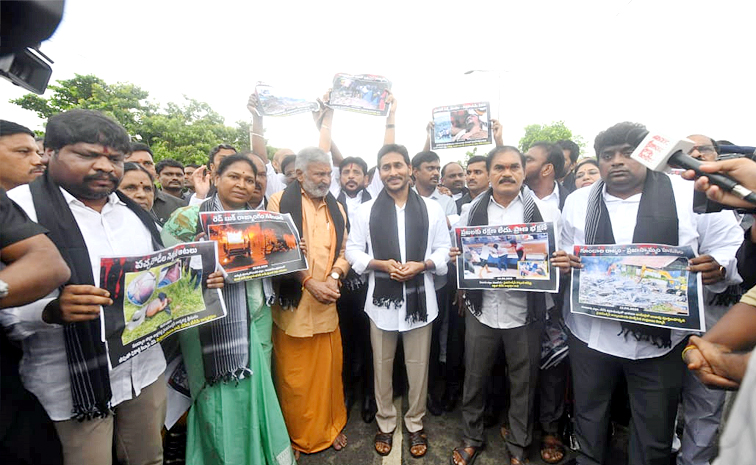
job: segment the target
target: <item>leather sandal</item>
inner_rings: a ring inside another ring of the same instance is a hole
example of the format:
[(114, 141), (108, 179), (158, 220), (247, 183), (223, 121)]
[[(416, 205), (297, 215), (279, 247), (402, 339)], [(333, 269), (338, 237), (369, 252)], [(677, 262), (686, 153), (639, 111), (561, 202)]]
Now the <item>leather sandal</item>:
[[(410, 433), (409, 437), (410, 443), (410, 448), (409, 450), (412, 457), (417, 458), (423, 457), (427, 452), (428, 448), (427, 435), (423, 429), (416, 432)], [(422, 452), (415, 452), (418, 448)]]
[[(541, 443), (541, 449), (540, 451), (541, 459), (548, 464), (556, 464), (562, 461), (566, 456), (566, 450), (564, 445), (555, 435), (547, 434), (543, 436)], [(559, 458), (554, 457), (559, 455)]]
[[(388, 433), (384, 433), (379, 430), (376, 434), (374, 440), (374, 446), (375, 450), (379, 455), (383, 456), (387, 456), (391, 452), (392, 448), (393, 440), (393, 436), (394, 432)], [(378, 446), (384, 446), (380, 450)]]
[[(450, 465), (469, 465), (473, 465), (477, 457), (481, 450), (483, 450), (483, 446), (474, 446), (462, 443), (462, 445), (453, 449), (452, 455), (450, 459)], [(461, 460), (461, 463), (454, 460), (455, 457), (454, 452), (458, 455)], [(469, 453), (468, 450), (472, 450), (472, 453)]]

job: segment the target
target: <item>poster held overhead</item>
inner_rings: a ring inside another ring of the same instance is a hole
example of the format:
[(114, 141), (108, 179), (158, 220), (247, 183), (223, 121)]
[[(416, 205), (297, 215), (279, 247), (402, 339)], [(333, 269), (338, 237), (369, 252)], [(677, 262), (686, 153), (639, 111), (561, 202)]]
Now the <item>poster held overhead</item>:
[(392, 83), (384, 77), (373, 75), (352, 75), (340, 73), (334, 76), (332, 88), (328, 105), (332, 108), (378, 116), (388, 115), (389, 107), (386, 102)]
[(490, 104), (486, 102), (480, 102), (438, 107), (433, 109), (432, 118), (434, 123), (433, 134), (431, 138), (431, 150), (490, 144), (492, 143), (492, 129), (490, 123)]
[(311, 112), (318, 111), (320, 106), (317, 101), (300, 98), (290, 97), (294, 93), (289, 93), (284, 89), (275, 88), (269, 85), (258, 83), (255, 88), (255, 92), (261, 105), (255, 111), (262, 116), (288, 116), (306, 112)]

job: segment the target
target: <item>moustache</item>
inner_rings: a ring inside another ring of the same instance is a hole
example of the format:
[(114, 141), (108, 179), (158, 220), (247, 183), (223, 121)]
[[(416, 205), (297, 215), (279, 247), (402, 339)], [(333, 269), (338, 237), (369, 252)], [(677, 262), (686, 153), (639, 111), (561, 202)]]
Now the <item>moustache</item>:
[(84, 182), (103, 181), (109, 181), (116, 185), (118, 185), (121, 179), (111, 173), (105, 173), (107, 174), (89, 175), (85, 176), (83, 179)]
[(507, 183), (516, 184), (516, 182), (514, 178), (508, 177), (502, 177), (499, 181), (498, 183), (500, 184)]

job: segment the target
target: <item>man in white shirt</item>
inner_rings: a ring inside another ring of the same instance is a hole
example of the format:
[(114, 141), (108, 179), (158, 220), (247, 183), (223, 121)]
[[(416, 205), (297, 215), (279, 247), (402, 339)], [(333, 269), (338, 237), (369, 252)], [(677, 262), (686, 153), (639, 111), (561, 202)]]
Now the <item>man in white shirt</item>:
[(391, 450), (393, 434), (397, 424), (397, 414), (392, 397), (392, 377), (393, 363), (398, 337), (402, 337), (409, 383), (409, 408), (403, 420), (410, 434), (410, 454), (421, 458), (427, 451), (427, 439), (422, 422), (426, 409), (425, 403), (428, 386), (428, 361), (430, 350), (431, 324), (439, 313), (433, 285), (432, 273), (443, 275), (447, 272), (447, 258), (450, 242), (445, 215), (438, 203), (422, 197), (409, 187), (410, 162), (406, 147), (392, 144), (383, 146), (378, 155), (378, 170), (385, 187), (377, 198), (361, 206), (351, 227), (346, 252), (347, 259), (358, 274), (369, 273), (365, 310), (370, 318), (370, 329), (375, 377), (375, 393), (378, 410), (376, 417), (379, 431), (375, 439), (376, 452), (386, 456)]
[(468, 190), (465, 186), (465, 174), (461, 165), (456, 162), (448, 162), (441, 170), (441, 184), (452, 192), (452, 198), (455, 202), (468, 192)]
[[(532, 439), (534, 401), (540, 362), (541, 339), (547, 303), (543, 293), (502, 290), (467, 290), (464, 294), (465, 307), (469, 309), (465, 316), (465, 377), (462, 402), (464, 430), (463, 444), (454, 450), (451, 462), (460, 465), (472, 462), (485, 444), (483, 417), (485, 401), (485, 389), (499, 346), (503, 343), (510, 387), (509, 427), (501, 430), (505, 437), (512, 465), (526, 464), (525, 452)], [(528, 190), (522, 188), (525, 171), (525, 158), (516, 147), (500, 146), (492, 150), (487, 157), (487, 168), (492, 188), (480, 195), (461, 216), (458, 226), (502, 225), (538, 222), (553, 222), (558, 237), (560, 218), (558, 209), (539, 200)], [(451, 255), (459, 255), (459, 248), (454, 248)]]
[(101, 340), (99, 319), (102, 305), (112, 305), (108, 292), (98, 287), (101, 256), (139, 255), (152, 252), (159, 243), (159, 234), (150, 216), (137, 205), (115, 190), (123, 174), (124, 159), (130, 148), (128, 134), (120, 125), (98, 112), (86, 110), (72, 110), (51, 117), (46, 128), (45, 150), (50, 157), (48, 172), (31, 185), (21, 186), (8, 193), (31, 218), (46, 227), (72, 272), (70, 282), (60, 290), (27, 306), (3, 310), (0, 316), (11, 337), (21, 341), (24, 353), (19, 371), (24, 386), (36, 395), (53, 421), (61, 440), (65, 464), (111, 464), (114, 443), (119, 460), (134, 464), (162, 464), (161, 430), (165, 418), (166, 394), (163, 376), (165, 360), (160, 346), (152, 347), (109, 371), (104, 344)]
[(539, 199), (552, 205), (561, 210), (563, 206), (568, 193), (557, 181), (564, 168), (564, 156), (562, 150), (559, 146), (545, 142), (537, 142), (532, 144), (525, 154), (527, 164), (525, 184), (532, 190)]
[[(719, 293), (730, 284), (738, 282), (735, 255), (742, 239), (742, 232), (730, 211), (701, 215), (692, 212), (693, 185), (678, 177), (650, 171), (629, 157), (647, 133), (645, 126), (634, 123), (620, 123), (598, 134), (594, 143), (602, 179), (589, 189), (579, 189), (569, 196), (563, 210), (562, 249), (551, 263), (564, 269), (580, 266), (578, 257), (571, 254), (575, 245), (602, 244), (658, 243), (691, 247), (700, 255), (690, 261), (689, 271), (701, 273), (704, 286)], [(565, 320), (570, 331), (569, 346), (575, 396), (576, 432), (581, 449), (577, 464), (606, 464), (608, 450), (609, 408), (613, 391), (621, 380), (627, 383), (632, 417), (628, 464), (669, 464), (672, 436), (685, 366), (679, 362), (685, 341), (690, 333), (569, 313), (565, 302)]]

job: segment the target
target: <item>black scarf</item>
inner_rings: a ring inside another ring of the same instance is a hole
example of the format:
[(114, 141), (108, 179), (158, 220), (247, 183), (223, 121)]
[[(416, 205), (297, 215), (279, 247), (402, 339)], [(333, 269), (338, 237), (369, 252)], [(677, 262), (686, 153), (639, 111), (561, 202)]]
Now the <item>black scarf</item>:
[[(367, 283), (362, 275), (358, 275), (352, 268), (343, 280), (343, 287), (348, 291), (353, 291), (363, 287)], [(345, 191), (342, 189), (337, 198), (337, 201), (342, 205), (347, 216), (349, 219), (349, 213)], [(372, 195), (364, 188), (359, 195), (361, 195), (361, 203), (365, 203), (372, 199)], [(347, 231), (350, 231), (351, 226), (349, 221), (347, 221)]]
[[(282, 195), (279, 206), (280, 213), (289, 213), (302, 238), (304, 236), (303, 223), (302, 196), (302, 188), (298, 180), (294, 180), (287, 186)], [(274, 285), (276, 289), (276, 295), (280, 306), (285, 309), (296, 309), (302, 297), (302, 286), (299, 280), (292, 274), (274, 278)], [(325, 198), (327, 209), (336, 233), (336, 251), (334, 255), (334, 264), (337, 259), (346, 233), (346, 222), (334, 196), (329, 192)]]
[[(80, 420), (104, 417), (110, 413), (110, 400), (112, 396), (106, 348), (101, 339), (100, 318), (88, 321), (68, 324), (63, 326), (70, 379), (74, 417)], [(67, 285), (95, 285), (88, 251), (84, 239), (75, 219), (59, 187), (50, 177), (48, 172), (30, 184), (30, 190), (39, 223), (48, 229), (50, 238), (71, 270), (71, 277)], [(151, 215), (119, 191), (115, 191), (118, 197), (141, 221), (151, 234), (154, 250), (163, 249), (159, 233)], [(47, 305), (60, 305), (57, 299)]]
[[(675, 246), (679, 244), (679, 226), (674, 193), (670, 179), (665, 174), (647, 170), (633, 234), (633, 243), (654, 243)], [(610, 217), (603, 196), (604, 181), (600, 180), (593, 185), (589, 195), (585, 225), (585, 241), (586, 245), (599, 244), (615, 244)], [(625, 322), (621, 322), (622, 330), (618, 335), (626, 337), (631, 334), (639, 341), (648, 341), (660, 348), (671, 348), (671, 329)]]
[[(226, 317), (214, 320), (198, 328), (203, 360), (205, 378), (208, 384), (212, 385), (220, 381), (240, 380), (253, 374), (249, 367), (249, 332), (250, 328), (247, 301), (246, 282), (234, 283), (225, 282), (222, 294), (226, 307), (227, 313)], [(224, 211), (216, 193), (200, 205), (199, 212)], [(197, 224), (201, 229), (201, 220)]]
[[(470, 208), (468, 226), (480, 226), (489, 225), (487, 209), (493, 194), (493, 189), (489, 188), (485, 193), (481, 195), (479, 200), (473, 203)], [(546, 312), (546, 303), (544, 294), (539, 292), (527, 292), (527, 318), (526, 323), (544, 320)], [(541, 213), (534, 201), (530, 191), (523, 188), (521, 191), (523, 206), (523, 223), (535, 223), (544, 221)], [(474, 315), (479, 317), (482, 313), (483, 290), (465, 290), (465, 306)]]
[[(427, 322), (427, 310), (425, 297), (424, 272), (403, 283), (394, 280), (384, 272), (374, 271), (374, 279), (373, 304), (378, 307), (399, 309), (404, 302), (406, 292), (406, 321), (412, 323), (420, 321)], [(371, 209), (369, 224), (373, 255), (376, 260), (394, 259), (398, 262), (402, 262), (399, 245), (398, 235), (397, 216), (394, 199), (383, 189), (376, 199)], [(410, 188), (405, 208), (405, 225), (404, 229), (406, 261), (424, 262), (429, 232), (429, 222), (427, 208), (421, 196)]]

